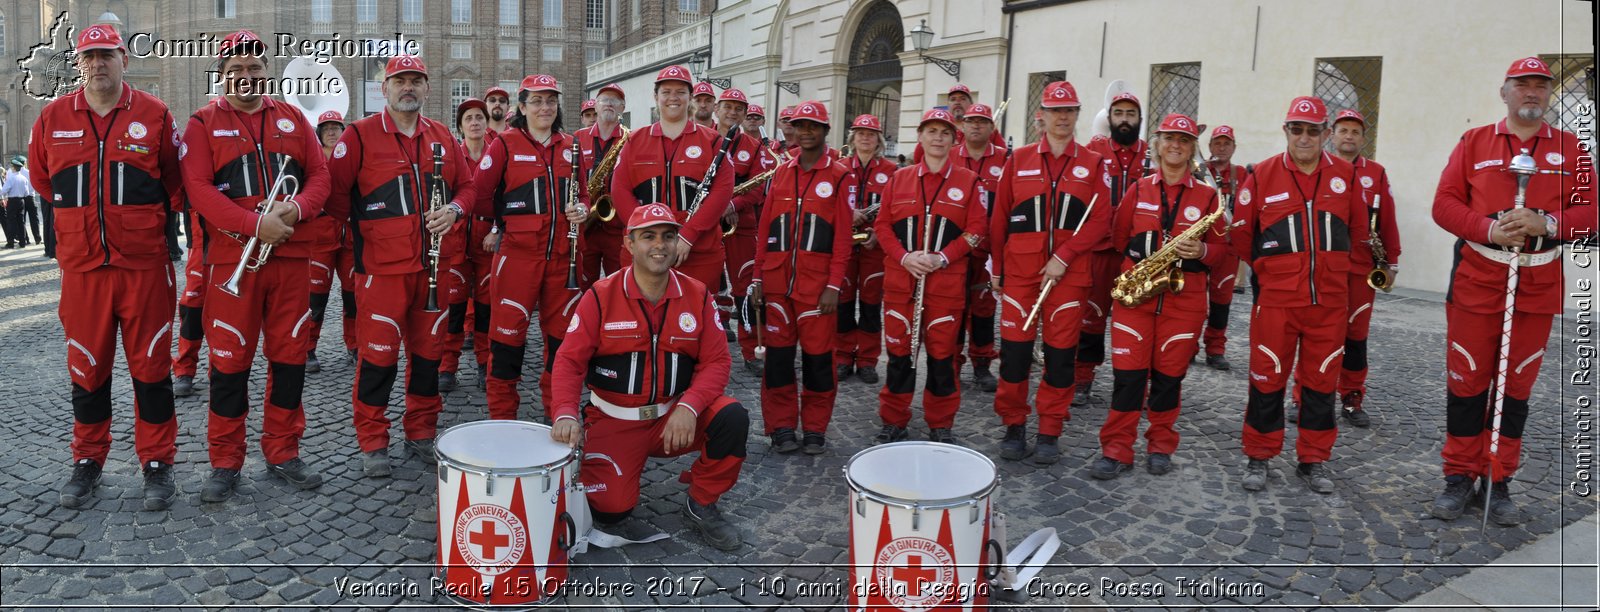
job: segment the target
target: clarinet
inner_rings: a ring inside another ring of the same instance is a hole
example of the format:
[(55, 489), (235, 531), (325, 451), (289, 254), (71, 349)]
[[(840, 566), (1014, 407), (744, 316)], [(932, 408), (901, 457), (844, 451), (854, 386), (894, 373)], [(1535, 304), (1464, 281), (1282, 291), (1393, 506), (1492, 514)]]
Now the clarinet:
[[(578, 172), (581, 159), (581, 149), (578, 139), (574, 137), (570, 153), (572, 158), (571, 163), (571, 176), (567, 196), (567, 204), (577, 209), (587, 217), (587, 212), (579, 200), (578, 193), (579, 176)], [(565, 288), (570, 291), (579, 289), (577, 273), (578, 267), (578, 252), (579, 224), (569, 223), (567, 238), (569, 245), (569, 264)]]
[[(439, 312), (438, 299), (438, 284), (441, 249), (443, 234), (429, 232), (430, 241), (425, 264), (428, 274), (428, 288), (424, 312)], [(429, 213), (442, 209), (446, 206), (443, 179), (443, 165), (444, 146), (439, 143), (433, 143), (433, 184), (430, 192)]]

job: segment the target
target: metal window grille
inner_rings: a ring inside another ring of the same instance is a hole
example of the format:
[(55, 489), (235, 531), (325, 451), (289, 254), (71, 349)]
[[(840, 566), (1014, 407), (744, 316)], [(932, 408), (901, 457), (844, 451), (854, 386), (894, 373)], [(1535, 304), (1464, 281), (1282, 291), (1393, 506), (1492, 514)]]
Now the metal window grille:
[(1199, 122), (1198, 111), (1199, 96), (1201, 81), (1201, 64), (1197, 62), (1189, 63), (1151, 65), (1149, 107), (1144, 118), (1144, 127), (1147, 133), (1152, 133), (1167, 114), (1176, 113), (1183, 114)]
[(1596, 99), (1595, 60), (1594, 55), (1549, 55), (1541, 57), (1550, 67), (1556, 78), (1551, 105), (1546, 114), (1546, 121), (1553, 126), (1584, 136), (1578, 129), (1578, 120), (1581, 112), (1588, 116), (1584, 125), (1589, 131), (1589, 140), (1593, 146), (1594, 103)]
[(1342, 110), (1352, 109), (1361, 113), (1366, 121), (1366, 143), (1360, 155), (1371, 158), (1375, 156), (1381, 122), (1379, 115), (1382, 65), (1382, 57), (1359, 57), (1355, 58), (1319, 58), (1316, 62), (1316, 68), (1313, 81), (1313, 94), (1321, 98), (1327, 106), (1330, 118)]
[[(1066, 71), (1047, 71), (1029, 74), (1029, 82), (1027, 104), (1021, 108), (1032, 109), (1039, 109), (1041, 103), (1044, 90), (1050, 83), (1066, 79)], [(1030, 143), (1035, 142), (1043, 138), (1038, 125), (1032, 118), (1033, 114), (1030, 112), (1023, 143)]]

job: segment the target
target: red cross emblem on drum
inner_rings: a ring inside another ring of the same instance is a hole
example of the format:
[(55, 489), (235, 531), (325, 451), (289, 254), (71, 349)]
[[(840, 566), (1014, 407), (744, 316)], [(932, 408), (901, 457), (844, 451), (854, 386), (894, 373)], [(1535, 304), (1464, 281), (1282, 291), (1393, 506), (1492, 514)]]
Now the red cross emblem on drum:
[(918, 609), (931, 608), (952, 596), (951, 587), (956, 578), (954, 557), (944, 545), (924, 538), (907, 537), (894, 540), (881, 548), (875, 560), (875, 565), (879, 568), (878, 585), (890, 604), (901, 609)]
[(485, 575), (498, 575), (514, 567), (526, 551), (528, 536), (523, 522), (506, 508), (487, 504), (474, 504), (464, 509), (456, 518), (454, 539), (457, 550), (472, 567)]

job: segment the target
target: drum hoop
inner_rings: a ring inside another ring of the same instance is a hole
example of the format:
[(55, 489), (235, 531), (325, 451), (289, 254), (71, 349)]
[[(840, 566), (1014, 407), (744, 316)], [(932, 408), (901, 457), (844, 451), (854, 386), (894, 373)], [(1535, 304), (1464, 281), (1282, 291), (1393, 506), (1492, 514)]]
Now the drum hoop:
[[(557, 460), (537, 466), (496, 468), (474, 464), (441, 453), (437, 454), (438, 463), (442, 466), (447, 466), (462, 472), (488, 477), (517, 477), (545, 475), (559, 471), (578, 460), (582, 451), (578, 449), (574, 448)], [(439, 435), (439, 440), (459, 429), (485, 425), (495, 421), (475, 421), (454, 426)], [(537, 423), (528, 423), (536, 429), (550, 430), (549, 426)]]
[[(842, 468), (847, 484), (852, 491), (869, 500), (886, 505), (909, 509), (914, 511), (944, 509), (975, 505), (991, 497), (994, 491), (999, 485), (1001, 477), (993, 461), (981, 453), (961, 446), (923, 441), (906, 441), (881, 445), (859, 451)], [(860, 457), (877, 449), (901, 445), (914, 445), (918, 446), (935, 445), (966, 453), (982, 460), (993, 470), (994, 476), (989, 483), (976, 492), (965, 496), (927, 500), (911, 500), (878, 493), (869, 489), (855, 481), (850, 474), (850, 468)]]

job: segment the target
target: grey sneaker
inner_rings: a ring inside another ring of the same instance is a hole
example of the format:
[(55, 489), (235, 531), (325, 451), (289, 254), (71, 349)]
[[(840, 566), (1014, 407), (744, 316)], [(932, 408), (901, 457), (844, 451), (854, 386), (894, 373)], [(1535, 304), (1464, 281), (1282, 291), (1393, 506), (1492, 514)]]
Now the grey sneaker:
[(323, 481), (322, 477), (316, 472), (310, 469), (301, 458), (297, 457), (279, 464), (269, 464), (268, 471), (283, 478), (291, 484), (301, 489), (312, 489), (318, 487)]
[(319, 373), (321, 369), (320, 361), (316, 355), (315, 350), (307, 353), (305, 364), (305, 373)]
[(387, 449), (381, 449), (369, 452), (363, 454), (363, 472), (366, 477), (371, 478), (386, 478), (390, 476), (392, 471)]
[(954, 436), (951, 428), (931, 428), (929, 434), (930, 441), (948, 444), (959, 444)]
[(1147, 472), (1153, 475), (1162, 475), (1168, 473), (1172, 470), (1172, 462), (1170, 454), (1160, 453), (1152, 453), (1147, 458)]
[(880, 432), (874, 438), (874, 444), (881, 444), (902, 441), (908, 439), (909, 435), (908, 428), (894, 425), (884, 424)]
[(203, 502), (216, 503), (229, 499), (235, 491), (239, 474), (238, 470), (222, 468), (214, 468), (202, 486), (200, 494), (200, 498)]
[(1322, 494), (1328, 494), (1334, 492), (1334, 486), (1330, 472), (1323, 463), (1301, 463), (1296, 471), (1300, 479), (1304, 480), (1312, 491)]
[(802, 450), (805, 454), (812, 455), (819, 455), (824, 453), (826, 445), (825, 434), (816, 432), (805, 432), (803, 435), (803, 443)]
[(1103, 456), (1091, 466), (1090, 475), (1094, 478), (1100, 480), (1111, 480), (1116, 478), (1123, 472), (1131, 470), (1133, 466), (1131, 463), (1123, 463), (1108, 457)]
[(1446, 486), (1444, 490), (1434, 501), (1430, 509), (1432, 516), (1444, 520), (1452, 520), (1459, 518), (1471, 501), (1474, 495), (1473, 479), (1464, 475), (1451, 475), (1446, 478)]
[(435, 439), (431, 438), (413, 440), (409, 439), (405, 441), (405, 446), (409, 453), (431, 464), (436, 464), (437, 460), (435, 445)]
[(193, 376), (175, 376), (173, 384), (173, 393), (175, 397), (188, 397), (193, 396), (195, 392)]
[(724, 517), (714, 503), (703, 507), (687, 497), (682, 513), (690, 524), (697, 529), (709, 545), (720, 550), (727, 551), (737, 550), (741, 543), (740, 531)]
[(100, 481), (102, 473), (102, 466), (93, 459), (84, 458), (77, 461), (74, 465), (72, 474), (67, 482), (63, 486), (60, 493), (60, 506), (68, 508), (79, 508), (92, 494), (94, 489)]
[(1011, 425), (1006, 427), (1006, 432), (1000, 446), (1000, 458), (1012, 461), (1017, 461), (1027, 457), (1032, 451), (1026, 441), (1026, 425)]
[(778, 453), (783, 454), (788, 454), (800, 449), (802, 445), (797, 441), (794, 429), (785, 428), (781, 428), (774, 431), (771, 437), (773, 450)]
[(150, 461), (144, 468), (144, 495), (143, 504), (145, 509), (151, 511), (166, 510), (176, 496), (176, 488), (171, 465), (157, 461)]
[(1248, 491), (1259, 491), (1265, 488), (1268, 475), (1268, 461), (1264, 460), (1260, 460), (1250, 459), (1247, 465), (1245, 475), (1242, 482), (1243, 488)]

